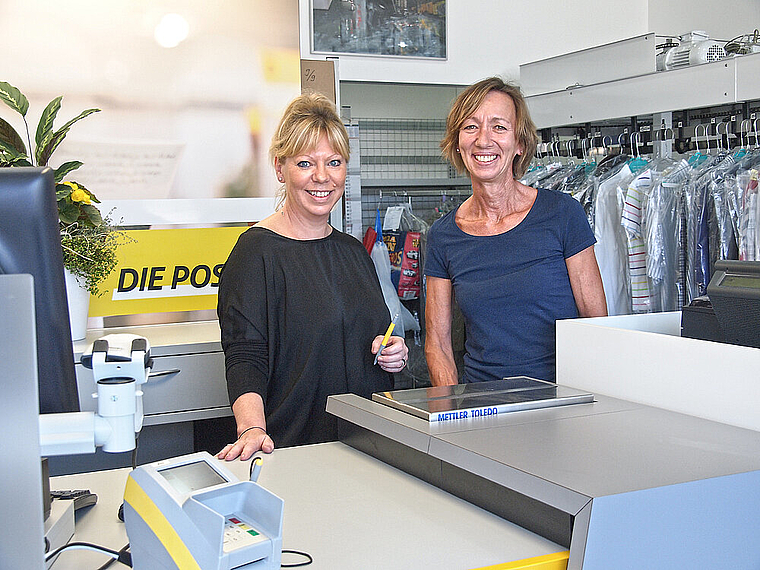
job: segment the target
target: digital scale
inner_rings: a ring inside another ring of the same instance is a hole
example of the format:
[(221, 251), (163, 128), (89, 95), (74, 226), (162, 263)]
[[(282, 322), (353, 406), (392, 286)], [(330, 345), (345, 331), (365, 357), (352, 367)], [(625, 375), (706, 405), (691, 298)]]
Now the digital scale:
[(548, 382), (523, 376), (491, 381), (382, 392), (373, 394), (373, 400), (432, 422), (441, 422), (459, 420), (478, 420), (511, 412), (583, 403), (590, 403), (594, 401), (593, 394)]
[(279, 569), (281, 565), (283, 500), (252, 481), (241, 481), (220, 462), (205, 451), (144, 465), (132, 471), (127, 481), (124, 497), (124, 518), (130, 544), (133, 566), (137, 570), (169, 569), (186, 570), (266, 570)]

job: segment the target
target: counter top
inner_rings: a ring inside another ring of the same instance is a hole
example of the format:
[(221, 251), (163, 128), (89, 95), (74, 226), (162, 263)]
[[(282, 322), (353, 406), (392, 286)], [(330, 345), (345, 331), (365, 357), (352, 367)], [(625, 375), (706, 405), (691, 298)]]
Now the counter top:
[(108, 334), (132, 334), (143, 336), (149, 340), (151, 347), (151, 354), (157, 356), (216, 351), (221, 351), (220, 330), (218, 320), (190, 322), (104, 328), (106, 329), (88, 329), (85, 339), (74, 342), (75, 362), (79, 362), (82, 353), (96, 340)]
[[(283, 548), (307, 551), (315, 560), (309, 568), (329, 570), (368, 568), (403, 570), (478, 568), (560, 553), (565, 550), (556, 544), (343, 444), (337, 442), (277, 450), (265, 458), (259, 483), (285, 500)], [(129, 469), (122, 469), (52, 478), (52, 489), (88, 488), (99, 495), (98, 505), (77, 515), (75, 540), (85, 540), (118, 550), (128, 542), (124, 526), (116, 516)], [(61, 555), (52, 570), (96, 568), (107, 559), (101, 554), (84, 551), (71, 551)], [(249, 463), (236, 461), (225, 464), (239, 477), (247, 479)]]
[(341, 418), (342, 440), (350, 445), (569, 548), (568, 570), (605, 570), (612, 567), (666, 569), (674, 559), (684, 567), (752, 567), (760, 558), (758, 513), (760, 509), (760, 439), (756, 431), (598, 394), (595, 402), (543, 409), (511, 412), (493, 416), (431, 423), (399, 410), (350, 394), (329, 397), (327, 411)]

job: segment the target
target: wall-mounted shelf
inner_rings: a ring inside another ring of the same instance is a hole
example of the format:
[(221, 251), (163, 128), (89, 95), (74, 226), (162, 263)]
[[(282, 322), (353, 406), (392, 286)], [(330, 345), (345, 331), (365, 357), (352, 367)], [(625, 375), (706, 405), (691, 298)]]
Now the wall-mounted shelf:
[(623, 117), (627, 117), (744, 102), (760, 98), (760, 54), (752, 54), (682, 69), (652, 73), (629, 78), (525, 97), (532, 117), (538, 129), (572, 125)]

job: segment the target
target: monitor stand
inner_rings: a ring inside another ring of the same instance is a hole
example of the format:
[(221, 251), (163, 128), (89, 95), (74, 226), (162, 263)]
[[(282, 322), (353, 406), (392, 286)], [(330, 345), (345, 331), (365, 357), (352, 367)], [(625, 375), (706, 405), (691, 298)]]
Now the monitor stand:
[(0, 431), (3, 435), (4, 460), (0, 462), (0, 513), (14, 513), (14, 515), (0, 517), (0, 568), (45, 569), (42, 481), (39, 440), (39, 410), (33, 281), (30, 275), (16, 275), (0, 275), (0, 379)]

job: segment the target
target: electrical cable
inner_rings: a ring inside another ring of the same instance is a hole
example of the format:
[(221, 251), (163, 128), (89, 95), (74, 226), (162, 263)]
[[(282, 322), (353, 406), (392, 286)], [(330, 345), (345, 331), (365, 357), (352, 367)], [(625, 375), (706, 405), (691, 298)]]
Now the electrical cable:
[(89, 550), (102, 553), (110, 556), (113, 560), (117, 560), (123, 563), (127, 560), (125, 551), (115, 551), (111, 549), (90, 543), (80, 542), (71, 542), (63, 546), (62, 546), (45, 556), (45, 561), (47, 562), (64, 551), (80, 549)]
[(303, 562), (288, 564), (281, 564), (281, 568), (291, 568), (307, 566), (313, 562), (313, 559), (311, 555), (305, 552), (294, 550), (283, 549), (281, 554), (291, 554), (303, 557), (307, 559)]
[[(118, 561), (127, 566), (131, 567), (131, 554), (129, 551), (129, 542), (119, 551), (120, 557)], [(112, 558), (104, 564), (96, 570), (105, 570), (118, 560)]]
[(132, 451), (131, 458), (131, 462), (132, 470), (136, 469), (137, 465), (137, 455), (139, 443), (139, 431), (135, 436), (135, 446), (133, 450)]
[[(131, 467), (134, 471), (137, 467), (137, 455), (139, 444), (139, 431), (135, 436), (135, 446), (131, 454)], [(122, 502), (119, 507), (117, 514), (118, 519), (122, 522), (124, 522), (124, 503)]]

